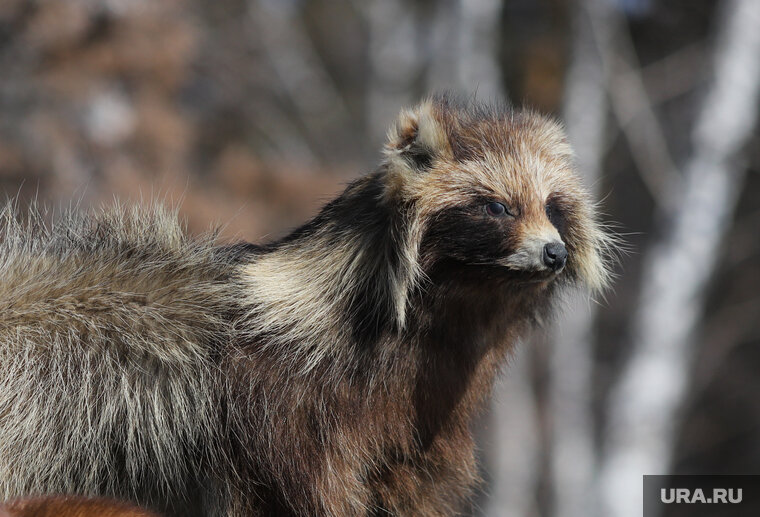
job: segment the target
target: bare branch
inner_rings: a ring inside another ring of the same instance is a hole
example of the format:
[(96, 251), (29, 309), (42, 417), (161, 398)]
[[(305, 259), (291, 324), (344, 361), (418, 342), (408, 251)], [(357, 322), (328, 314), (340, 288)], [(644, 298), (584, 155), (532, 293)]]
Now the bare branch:
[[(667, 146), (667, 142), (639, 72), (640, 67), (628, 30), (620, 13), (611, 9), (606, 26), (592, 20), (591, 26), (601, 53), (603, 65), (609, 78), (608, 87), (612, 110), (630, 146), (632, 156), (638, 171), (652, 198), (660, 202), (667, 183), (673, 181), (672, 177), (677, 171)], [(612, 31), (612, 38), (604, 34)]]
[(632, 72), (640, 74), (648, 92), (652, 104), (658, 104), (689, 92), (703, 81), (704, 62), (707, 51), (704, 42), (700, 41), (683, 47), (663, 58), (646, 65), (638, 71)]
[(275, 73), (276, 81), (289, 100), (297, 110), (297, 115), (311, 140), (324, 143), (327, 134), (332, 134), (326, 128), (351, 128), (351, 117), (346, 104), (339, 90), (332, 80), (298, 19), (294, 2), (277, 2), (270, 0), (249, 0), (249, 13), (248, 20), (255, 34), (259, 36), (264, 51)]

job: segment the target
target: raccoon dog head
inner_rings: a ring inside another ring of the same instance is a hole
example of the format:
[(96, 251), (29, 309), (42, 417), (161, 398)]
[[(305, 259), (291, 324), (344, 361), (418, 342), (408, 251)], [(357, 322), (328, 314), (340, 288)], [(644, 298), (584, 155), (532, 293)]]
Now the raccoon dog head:
[(608, 276), (605, 261), (608, 238), (597, 220), (594, 204), (574, 170), (572, 151), (560, 126), (553, 121), (532, 112), (457, 103), (445, 97), (437, 97), (424, 102), (412, 110), (402, 112), (390, 133), (385, 152), (386, 195), (410, 207), (410, 220), (417, 222), (417, 245), (422, 268), (444, 261), (462, 267), (485, 268), (494, 273), (502, 272), (505, 277), (534, 281), (569, 280), (596, 289), (605, 286)]

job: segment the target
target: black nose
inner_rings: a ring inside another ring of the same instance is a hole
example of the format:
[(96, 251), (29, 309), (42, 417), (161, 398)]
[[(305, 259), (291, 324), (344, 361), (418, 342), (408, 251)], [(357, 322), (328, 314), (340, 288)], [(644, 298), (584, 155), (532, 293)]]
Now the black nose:
[(560, 242), (554, 241), (544, 245), (543, 256), (543, 260), (546, 266), (547, 266), (554, 271), (558, 271), (564, 267), (568, 255), (566, 247)]

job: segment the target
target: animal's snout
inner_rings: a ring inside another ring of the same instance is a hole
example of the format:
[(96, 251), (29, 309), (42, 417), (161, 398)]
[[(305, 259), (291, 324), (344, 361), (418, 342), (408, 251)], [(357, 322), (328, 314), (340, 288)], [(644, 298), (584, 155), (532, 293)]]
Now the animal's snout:
[(543, 261), (545, 265), (554, 271), (558, 271), (562, 269), (566, 263), (568, 253), (566, 248), (563, 243), (556, 241), (545, 244), (543, 251)]

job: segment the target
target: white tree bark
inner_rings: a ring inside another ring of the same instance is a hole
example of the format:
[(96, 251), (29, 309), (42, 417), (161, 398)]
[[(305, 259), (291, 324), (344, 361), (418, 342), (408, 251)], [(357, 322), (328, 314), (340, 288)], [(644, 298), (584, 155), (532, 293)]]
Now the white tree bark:
[[(568, 305), (554, 326), (550, 386), (552, 424), (551, 477), (553, 486), (556, 517), (588, 517), (593, 511), (593, 500), (590, 496), (595, 465), (595, 449), (593, 441), (592, 395), (593, 341), (592, 327), (596, 314), (595, 305), (589, 302), (587, 293), (571, 293)], [(597, 192), (605, 146), (605, 133), (608, 105), (606, 90), (607, 77), (600, 50), (611, 45), (611, 21), (613, 6), (608, 0), (583, 0), (576, 3), (571, 61), (567, 76), (564, 105), (564, 118), (569, 138), (575, 149), (578, 169), (586, 184)]]
[(468, 93), (477, 93), (478, 98), (488, 100), (500, 99), (504, 94), (498, 57), (497, 50), (502, 4), (502, 0), (460, 0), (460, 16), (458, 22), (458, 36), (456, 82), (458, 88)]
[(367, 111), (368, 131), (373, 141), (382, 143), (387, 128), (394, 119), (400, 108), (410, 106), (415, 100), (413, 87), (423, 68), (423, 53), (418, 40), (420, 29), (416, 20), (414, 7), (400, 0), (373, 0), (366, 4), (356, 2), (363, 10), (367, 21), (369, 36), (369, 57), (371, 78), (368, 85)]
[(535, 398), (532, 389), (530, 373), (530, 351), (522, 343), (508, 369), (496, 384), (490, 410), (488, 429), (488, 448), (485, 466), (488, 470), (492, 481), (484, 509), (484, 515), (491, 517), (526, 517), (534, 514), (535, 500), (535, 488), (538, 474), (539, 456), (539, 437), (538, 418)]
[(503, 0), (448, 0), (436, 4), (436, 11), (433, 20), (430, 48), (432, 55), (427, 77), (428, 87), (436, 91), (450, 89), (467, 94), (477, 94), (478, 98), (486, 100), (501, 99), (504, 94), (497, 52), (499, 28)]
[(669, 194), (675, 208), (671, 214), (672, 227), (667, 237), (651, 250), (645, 258), (642, 290), (638, 312), (634, 320), (632, 357), (610, 398), (608, 435), (600, 475), (602, 502), (599, 515), (606, 517), (640, 517), (642, 512), (642, 475), (668, 473), (680, 406), (689, 387), (689, 369), (697, 320), (704, 307), (704, 289), (715, 265), (721, 240), (731, 221), (743, 175), (741, 152), (756, 122), (760, 87), (760, 3), (756, 0), (735, 0), (719, 4), (724, 9), (716, 48), (713, 80), (699, 112), (692, 137), (693, 154), (686, 164), (681, 181), (671, 187)]

